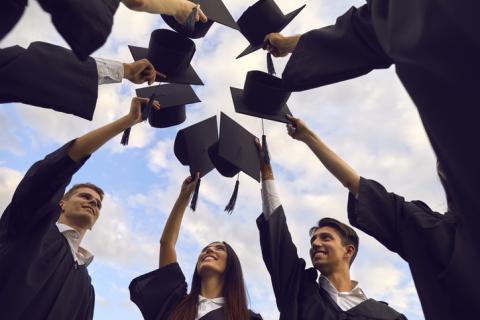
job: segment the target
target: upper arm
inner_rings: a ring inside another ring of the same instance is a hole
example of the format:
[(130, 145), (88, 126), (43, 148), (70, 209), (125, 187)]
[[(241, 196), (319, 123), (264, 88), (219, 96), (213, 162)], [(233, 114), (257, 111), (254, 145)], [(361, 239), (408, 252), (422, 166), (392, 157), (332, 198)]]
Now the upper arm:
[(159, 267), (162, 267), (167, 265), (173, 263), (177, 262), (176, 250), (174, 244), (162, 244), (161, 242), (160, 246), (159, 261)]

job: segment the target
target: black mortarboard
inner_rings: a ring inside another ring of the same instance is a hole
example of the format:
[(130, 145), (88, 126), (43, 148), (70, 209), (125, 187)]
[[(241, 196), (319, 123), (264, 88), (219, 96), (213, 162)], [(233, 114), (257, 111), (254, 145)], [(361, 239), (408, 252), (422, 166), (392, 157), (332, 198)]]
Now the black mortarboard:
[(237, 21), (240, 31), (251, 44), (237, 57), (237, 59), (243, 56), (251, 53), (261, 48), (263, 45), (265, 37), (269, 34), (279, 32), (285, 28), (305, 6), (305, 5), (293, 11), (286, 15), (285, 16), (273, 0), (259, 0), (244, 12)]
[(292, 115), (286, 103), (291, 93), (282, 88), (282, 80), (270, 74), (255, 70), (247, 72), (243, 90), (238, 88), (230, 88), (235, 110), (236, 112), (256, 117), (287, 123), (286, 115)]
[[(174, 143), (174, 152), (178, 160), (184, 165), (188, 165), (190, 168), (190, 173), (193, 178), (198, 171), (200, 179), (215, 168), (209, 157), (208, 151), (210, 147), (218, 141), (217, 121), (215, 116), (214, 116), (178, 131)], [(191, 206), (192, 210), (195, 210), (199, 192), (200, 180), (199, 178), (192, 200)]]
[[(199, 2), (201, 10), (204, 12), (208, 19), (207, 22), (196, 21), (192, 30), (187, 24), (183, 25), (176, 21), (173, 16), (166, 15), (162, 15), (163, 20), (174, 30), (188, 37), (195, 39), (204, 37), (214, 22), (216, 22), (239, 31), (239, 28), (232, 16), (226, 7), (222, 0), (200, 0)], [(190, 1), (195, 3), (195, 1), (190, 0)]]
[(155, 81), (164, 82), (199, 85), (203, 85), (203, 83), (193, 68), (190, 63), (196, 50), (195, 43), (189, 38), (174, 31), (166, 29), (157, 29), (152, 32), (148, 48), (138, 47), (129, 45), (129, 49), (135, 61), (146, 58), (152, 63), (156, 70), (166, 75), (166, 79), (158, 75)]
[[(258, 181), (260, 181), (260, 167), (258, 150), (255, 143), (256, 137), (232, 119), (222, 112), (220, 120), (219, 140), (209, 148), (208, 152), (211, 160), (217, 170), (223, 175), (227, 177), (232, 177), (242, 171)], [(231, 212), (234, 207), (238, 190), (238, 179), (231, 199), (225, 210)]]
[(200, 102), (200, 100), (193, 89), (189, 85), (175, 84), (165, 84), (163, 85), (146, 87), (135, 90), (138, 97), (150, 98), (153, 93), (157, 97), (154, 99), (160, 102), (160, 110), (152, 109), (149, 114), (148, 119), (151, 126), (157, 128), (163, 128), (173, 126), (182, 123), (186, 120), (186, 110), (185, 105)]

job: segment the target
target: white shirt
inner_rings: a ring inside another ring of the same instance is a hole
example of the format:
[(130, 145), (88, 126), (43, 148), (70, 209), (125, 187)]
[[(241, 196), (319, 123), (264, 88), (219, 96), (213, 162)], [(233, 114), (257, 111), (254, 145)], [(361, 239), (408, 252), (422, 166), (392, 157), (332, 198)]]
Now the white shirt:
[(71, 251), (74, 259), (78, 265), (84, 265), (88, 266), (92, 261), (94, 256), (88, 251), (80, 246), (80, 233), (73, 228), (67, 225), (57, 222), (56, 225), (58, 229), (67, 240), (70, 246)]
[(98, 79), (98, 83), (100, 84), (117, 83), (121, 82), (124, 77), (124, 70), (123, 63), (116, 61), (100, 58), (94, 58), (97, 66)]
[(368, 299), (361, 288), (358, 285), (358, 281), (351, 281), (354, 287), (351, 291), (345, 292), (339, 292), (331, 282), (325, 276), (321, 275), (319, 279), (319, 285), (328, 293), (332, 300), (336, 302), (339, 307), (344, 311), (348, 310), (356, 306), (362, 302)]
[(204, 316), (208, 313), (215, 310), (220, 308), (223, 307), (224, 303), (224, 299), (225, 298), (221, 297), (210, 299), (206, 298), (201, 295), (199, 295), (199, 303), (197, 315), (195, 319), (196, 320), (197, 320)]
[(275, 187), (274, 180), (262, 180), (262, 187), (261, 191), (262, 199), (262, 208), (265, 219), (267, 220), (271, 215), (281, 204), (280, 200)]

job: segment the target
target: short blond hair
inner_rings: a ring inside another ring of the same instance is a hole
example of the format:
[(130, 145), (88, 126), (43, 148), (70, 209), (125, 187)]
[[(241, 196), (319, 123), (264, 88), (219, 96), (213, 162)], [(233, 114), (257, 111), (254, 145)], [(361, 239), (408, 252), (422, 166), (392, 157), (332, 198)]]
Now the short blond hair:
[(102, 201), (103, 201), (104, 196), (104, 192), (101, 188), (96, 185), (92, 183), (86, 182), (88, 183), (82, 183), (73, 185), (68, 191), (64, 194), (63, 199), (67, 199), (68, 200), (75, 192), (77, 190), (81, 188), (88, 188), (93, 190), (97, 193), (98, 193)]

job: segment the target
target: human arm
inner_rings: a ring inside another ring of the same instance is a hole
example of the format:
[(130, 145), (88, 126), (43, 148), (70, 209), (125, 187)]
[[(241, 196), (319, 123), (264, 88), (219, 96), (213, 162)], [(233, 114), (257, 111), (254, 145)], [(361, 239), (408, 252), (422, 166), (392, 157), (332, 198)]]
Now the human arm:
[[(128, 8), (132, 10), (151, 13), (158, 14), (165, 14), (173, 16), (179, 23), (184, 24), (192, 11), (192, 9), (197, 5), (192, 2), (187, 0), (121, 0)], [(198, 5), (197, 10), (196, 21), (206, 22), (207, 18), (199, 6)]]
[(287, 115), (287, 117), (291, 122), (287, 127), (288, 134), (295, 139), (304, 142), (333, 176), (354, 195), (357, 195), (359, 190), (360, 177), (355, 170), (324, 143), (306, 124), (303, 120)]
[(334, 25), (309, 31), (300, 36), (282, 75), (282, 80), (286, 89), (294, 91), (300, 91), (346, 80), (363, 75), (374, 69), (388, 68), (393, 62), (381, 47), (373, 28), (368, 5), (364, 5), (358, 9), (353, 7), (343, 15), (339, 17)]
[(300, 39), (301, 35), (285, 36), (279, 33), (269, 33), (265, 38), (263, 50), (264, 49), (268, 51), (274, 56), (277, 57), (283, 57), (293, 52), (295, 49)]
[(174, 205), (168, 218), (160, 240), (159, 266), (163, 267), (172, 263), (177, 262), (176, 249), (175, 249), (183, 217), (190, 200), (191, 196), (194, 191), (199, 178), (198, 172), (195, 177), (187, 177), (182, 184), (180, 193)]
[(143, 59), (129, 63), (122, 63), (117, 61), (101, 58), (94, 58), (97, 67), (98, 77), (98, 84), (117, 83), (121, 82), (124, 78), (135, 84), (141, 84), (147, 81), (150, 86), (155, 81), (156, 75), (161, 75), (159, 72), (155, 71), (154, 67), (147, 59)]

